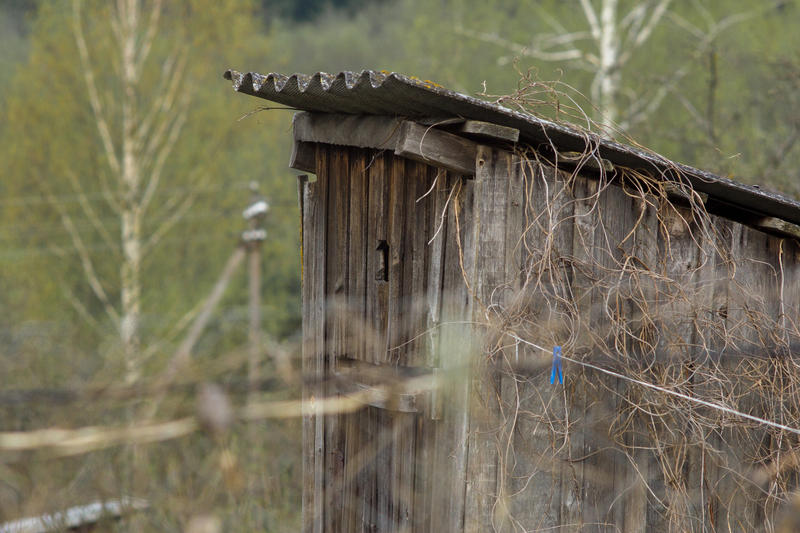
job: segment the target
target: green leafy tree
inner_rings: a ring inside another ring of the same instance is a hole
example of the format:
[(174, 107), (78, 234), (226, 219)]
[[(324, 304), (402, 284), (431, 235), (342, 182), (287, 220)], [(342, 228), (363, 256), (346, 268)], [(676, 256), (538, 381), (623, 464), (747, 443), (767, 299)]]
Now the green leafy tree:
[[(213, 283), (243, 227), (240, 212), (250, 196), (246, 185), (255, 178), (273, 205), (265, 254), (268, 272), (265, 320), (269, 333), (284, 336), (297, 327), (298, 260), (296, 252), (296, 194), (283, 162), (272, 155), (286, 150), (285, 125), (288, 115), (262, 114), (238, 123), (237, 119), (254, 106), (229, 91), (220, 75), (228, 66), (245, 64), (268, 49), (267, 41), (259, 35), (253, 6), (244, 0), (174, 2), (126, 0), (113, 3), (77, 0), (42, 4), (34, 23), (29, 61), (21, 66), (6, 100), (3, 157), (8, 164), (5, 182), (6, 206), (2, 215), (7, 267), (2, 277), (13, 293), (4, 297), (17, 322), (24, 320), (67, 322), (72, 336), (67, 346), (104, 354), (102, 365), (88, 355), (87, 368), (119, 369), (128, 381), (136, 381), (150, 362), (148, 348), (166, 335), (177, 336)], [(219, 327), (212, 324), (211, 348), (240, 341), (235, 334), (212, 335)], [(245, 305), (244, 288), (233, 284), (230, 304)], [(236, 323), (244, 318), (227, 314)]]

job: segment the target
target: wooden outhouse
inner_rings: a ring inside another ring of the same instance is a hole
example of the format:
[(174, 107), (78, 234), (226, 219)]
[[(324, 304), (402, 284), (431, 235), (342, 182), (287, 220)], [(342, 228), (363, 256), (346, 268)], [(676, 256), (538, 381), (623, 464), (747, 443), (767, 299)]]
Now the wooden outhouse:
[(308, 384), (305, 391), (303, 516), (305, 531), (772, 531), (797, 483), (800, 393), (797, 389), (800, 292), (799, 202), (666, 160), (651, 152), (610, 141), (595, 134), (455, 93), (428, 81), (377, 72), (281, 76), (227, 72), (237, 91), (295, 107), (292, 167), (317, 176), (301, 179), (303, 294), (303, 372)]

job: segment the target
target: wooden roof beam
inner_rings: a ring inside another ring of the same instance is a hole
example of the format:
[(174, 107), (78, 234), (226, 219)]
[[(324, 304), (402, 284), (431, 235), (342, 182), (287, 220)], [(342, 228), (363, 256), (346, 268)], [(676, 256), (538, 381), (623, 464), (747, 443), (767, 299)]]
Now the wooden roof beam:
[(293, 122), (295, 144), (289, 167), (308, 172), (313, 172), (309, 149), (306, 143), (318, 143), (388, 150), (392, 150), (396, 155), (408, 158), (465, 175), (474, 175), (478, 143), (456, 135), (400, 118), (377, 116), (368, 116), (310, 113), (304, 112), (296, 114)]

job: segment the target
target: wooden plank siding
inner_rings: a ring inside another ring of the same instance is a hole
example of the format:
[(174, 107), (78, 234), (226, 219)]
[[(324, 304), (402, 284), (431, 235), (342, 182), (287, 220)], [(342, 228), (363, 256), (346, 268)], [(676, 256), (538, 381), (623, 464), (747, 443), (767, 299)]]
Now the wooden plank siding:
[[(671, 397), (570, 362), (564, 362), (564, 385), (549, 383), (551, 348), (561, 346), (569, 357), (624, 373), (667, 372), (693, 395), (723, 401), (724, 389), (709, 376), (747, 372), (777, 381), (785, 378), (779, 363), (769, 358), (788, 351), (793, 340), (775, 332), (800, 325), (800, 247), (794, 239), (772, 235), (714, 216), (700, 223), (689, 207), (667, 203), (667, 197), (629, 187), (622, 180), (557, 170), (525, 153), (449, 135), (454, 148), (466, 143), (475, 163), (471, 174), (461, 152), (458, 165), (435, 166), (390, 150), (320, 143), (331, 124), (306, 120), (310, 128), (303, 139), (304, 168), (313, 148), (317, 181), (301, 182), (303, 247), (303, 341), (304, 401), (347, 394), (365, 386), (384, 390), (384, 396), (356, 412), (303, 418), (303, 531), (423, 532), (500, 531), (749, 531), (765, 529), (764, 489), (753, 484), (750, 473), (766, 466), (752, 461), (766, 450), (787, 450), (775, 431), (746, 420), (731, 430), (730, 417), (701, 406), (689, 406), (708, 421), (727, 422), (723, 431), (693, 424)], [(776, 416), (775, 410), (741, 385), (726, 392), (738, 395), (735, 407), (765, 418)], [(380, 132), (393, 124), (400, 139), (425, 130), (396, 118), (371, 121)], [(435, 390), (408, 391), (404, 380), (429, 373), (441, 378)], [(447, 160), (449, 151), (443, 149), (433, 159)], [(515, 340), (516, 335), (539, 344), (534, 346)]]
[[(424, 367), (440, 363), (426, 331), (439, 320), (441, 295), (427, 303), (425, 292), (438, 283), (425, 275), (428, 270), (438, 271), (440, 292), (443, 254), (443, 245), (427, 245), (441, 221), (435, 208), (444, 209), (449, 177), (428, 166), (376, 151), (316, 144), (317, 181), (304, 186), (306, 190), (327, 195), (320, 206), (306, 198), (304, 212), (305, 264), (309, 276), (317, 276), (316, 284), (307, 279), (305, 309), (312, 310), (314, 290), (324, 290), (324, 317), (308, 328), (306, 369), (319, 365), (315, 378), (326, 385), (320, 396), (347, 392), (341, 382), (346, 375), (342, 358), (383, 366)], [(419, 499), (418, 494), (431, 494), (433, 455), (437, 424), (427, 416), (394, 412), (391, 397), (383, 409), (369, 408), (347, 415), (327, 415), (322, 423), (306, 429), (306, 438), (320, 441), (324, 467), (313, 472), (314, 463), (308, 458), (307, 490), (326, 496), (319, 512), (305, 511), (306, 530), (343, 531), (411, 531), (417, 505), (429, 509), (433, 501)], [(384, 266), (381, 243), (386, 245), (388, 262)], [(305, 503), (312, 508), (317, 499), (309, 495)], [(429, 416), (430, 401), (420, 406)], [(313, 342), (322, 337), (321, 352)], [(446, 227), (437, 238), (445, 239)], [(322, 265), (314, 262), (323, 255)], [(440, 264), (431, 268), (432, 260)]]

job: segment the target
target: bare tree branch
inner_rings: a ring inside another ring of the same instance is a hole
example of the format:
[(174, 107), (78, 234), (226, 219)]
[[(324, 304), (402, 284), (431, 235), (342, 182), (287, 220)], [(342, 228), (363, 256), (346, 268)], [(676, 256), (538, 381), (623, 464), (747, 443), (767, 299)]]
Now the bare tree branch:
[(590, 1), (591, 0), (579, 0), (590, 28), (593, 38), (597, 41), (599, 41), (601, 37), (601, 32), (600, 23), (596, 12)]
[(163, 349), (168, 342), (172, 340), (184, 330), (194, 319), (203, 307), (205, 300), (199, 302), (171, 325), (170, 329), (156, 341), (150, 343), (143, 354), (143, 359), (146, 360), (159, 351)]
[(160, 146), (175, 117), (169, 113), (172, 109), (179, 94), (183, 95), (184, 99), (189, 93), (180, 91), (182, 75), (187, 65), (188, 59), (188, 52), (184, 47), (179, 55), (179, 60), (175, 69), (169, 76), (170, 84), (166, 92), (166, 96), (161, 102), (159, 108), (159, 113), (162, 117), (160, 124), (156, 127), (155, 131), (149, 136), (141, 155), (141, 160), (144, 166), (149, 166), (152, 159)]
[(534, 42), (542, 49), (556, 46), (572, 44), (577, 41), (591, 39), (592, 37), (590, 33), (585, 31), (578, 31), (580, 32), (575, 32), (559, 34), (543, 35), (537, 35)]
[[(203, 302), (199, 313), (194, 320), (188, 333), (168, 362), (159, 379), (159, 383), (166, 384), (172, 383), (178, 374), (188, 363), (191, 357), (191, 352), (224, 294), (231, 279), (247, 254), (245, 246), (238, 246), (229, 258), (212, 290)], [(145, 409), (143, 418), (149, 421), (156, 413), (164, 397), (164, 392), (155, 396)]]
[(624, 30), (625, 30), (630, 34), (634, 34), (638, 32), (645, 18), (647, 11), (647, 3), (639, 3), (632, 8), (625, 17), (620, 20), (619, 27)]
[[(673, 90), (689, 73), (694, 65), (695, 60), (706, 51), (720, 34), (736, 24), (746, 21), (759, 13), (776, 5), (774, 2), (766, 7), (762, 6), (749, 11), (730, 15), (718, 22), (714, 22), (712, 26), (706, 31), (702, 32), (703, 38), (699, 40), (698, 44), (693, 55), (684, 65), (679, 68), (660, 85), (654, 96), (647, 100), (641, 99), (630, 106), (628, 116), (621, 124), (622, 129), (627, 129), (645, 120), (658, 109), (666, 96), (670, 94)], [(692, 33), (692, 25), (673, 13), (670, 17), (677, 23)]]
[(487, 43), (494, 44), (526, 57), (530, 57), (546, 61), (563, 61), (579, 59), (583, 56), (582, 52), (575, 48), (559, 51), (549, 52), (521, 45), (500, 37), (495, 34), (480, 32), (474, 32), (461, 28), (456, 28), (455, 32), (461, 35), (472, 37)]
[(145, 33), (140, 42), (139, 51), (135, 60), (135, 70), (138, 78), (142, 71), (144, 65), (150, 52), (159, 24), (160, 15), (162, 10), (162, 0), (155, 0), (152, 6), (146, 27)]
[(155, 96), (146, 113), (141, 121), (136, 134), (136, 150), (141, 151), (145, 141), (148, 137), (155, 122), (159, 118), (160, 114), (166, 112), (169, 108), (171, 104), (166, 101), (170, 93), (168, 89), (174, 81), (172, 73), (175, 71), (175, 64), (178, 59), (179, 54), (183, 49), (177, 46), (167, 57), (162, 64), (162, 75), (160, 78), (158, 87), (154, 92)]
[(90, 327), (100, 334), (107, 334), (108, 332), (89, 312), (81, 301), (75, 296), (73, 292), (62, 285), (62, 292), (64, 296), (70, 304)]
[(115, 211), (121, 210), (121, 204), (115, 196), (115, 194), (111, 187), (110, 181), (105, 169), (99, 169), (98, 173), (101, 189), (101, 195), (111, 209)]
[(118, 243), (114, 242), (104, 225), (89, 202), (74, 172), (69, 170), (64, 173), (69, 180), (77, 197), (79, 204), (85, 215), (95, 229), (100, 235), (106, 245), (112, 249), (118, 248)]
[(659, 23), (667, 11), (672, 0), (662, 0), (653, 10), (650, 19), (641, 31), (636, 32), (632, 43), (634, 47), (639, 47), (650, 38), (654, 29)]
[(176, 223), (180, 221), (192, 206), (196, 197), (196, 195), (190, 193), (172, 212), (164, 221), (160, 223), (158, 228), (147, 240), (142, 247), (143, 254), (149, 253), (172, 228)]
[(679, 91), (673, 91), (673, 93), (689, 113), (699, 130), (708, 131), (710, 130), (710, 126), (709, 122), (691, 102), (688, 98)]
[(566, 34), (570, 32), (563, 26), (560, 20), (552, 15), (547, 8), (543, 6), (541, 2), (537, 2), (534, 4), (537, 11), (537, 17), (545, 22), (553, 29), (556, 34)]
[(645, 26), (641, 29), (629, 34), (626, 40), (627, 44), (623, 47), (623, 51), (619, 58), (619, 63), (622, 67), (629, 61), (632, 54), (650, 38), (655, 28), (660, 22), (666, 13), (669, 6), (672, 0), (662, 0), (653, 10), (649, 19)]
[(50, 203), (58, 213), (63, 225), (69, 234), (75, 249), (80, 259), (83, 270), (90, 287), (96, 296), (102, 303), (105, 311), (116, 325), (119, 326), (119, 315), (111, 303), (105, 290), (97, 274), (87, 248), (84, 243), (71, 218), (58, 201), (46, 185), (43, 182), (42, 186)]
[(114, 173), (119, 173), (120, 165), (99, 96), (91, 63), (82, 28), (80, 12), (81, 0), (73, 0), (73, 31), (78, 49), (82, 67), (92, 109), (108, 163)]
[(158, 186), (161, 178), (163, 167), (177, 142), (184, 125), (187, 119), (189, 106), (191, 99), (191, 93), (187, 91), (182, 93), (182, 97), (178, 104), (179, 110), (170, 127), (168, 135), (158, 150), (155, 161), (150, 170), (150, 176), (140, 203), (142, 211), (147, 209)]

